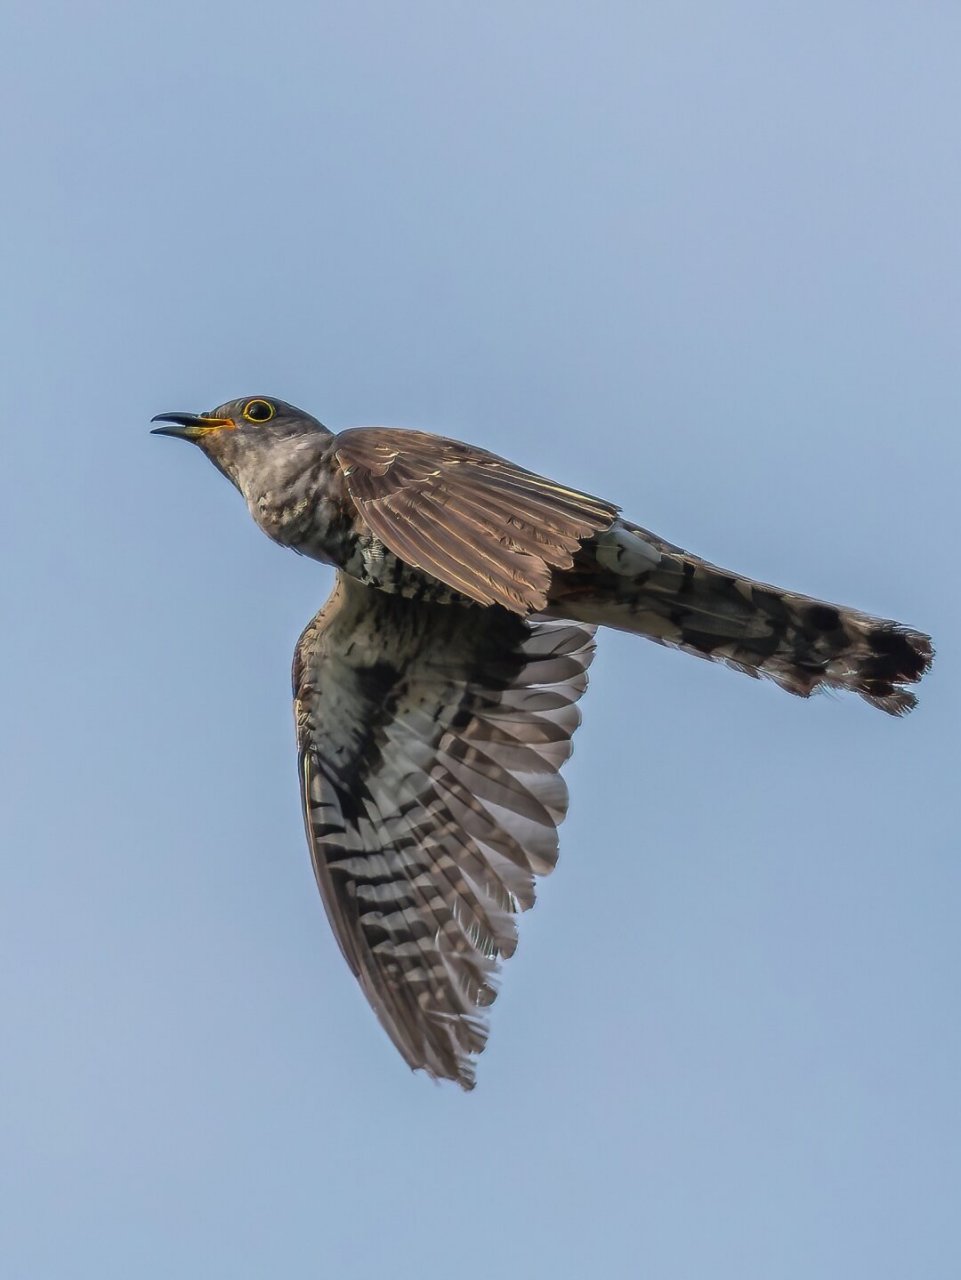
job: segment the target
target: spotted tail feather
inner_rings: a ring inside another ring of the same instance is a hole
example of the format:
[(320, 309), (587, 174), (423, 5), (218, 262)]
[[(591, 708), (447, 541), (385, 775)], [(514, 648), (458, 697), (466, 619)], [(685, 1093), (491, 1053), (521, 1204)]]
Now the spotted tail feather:
[(904, 715), (916, 705), (916, 695), (904, 686), (916, 683), (930, 667), (933, 655), (930, 637), (905, 626), (764, 584), (716, 567), (626, 521), (618, 520), (605, 532), (584, 543), (572, 569), (556, 574), (551, 591), (551, 613), (642, 635), (653, 641), (729, 665), (754, 677), (767, 677), (792, 694), (806, 697), (822, 687), (852, 691), (891, 715)]

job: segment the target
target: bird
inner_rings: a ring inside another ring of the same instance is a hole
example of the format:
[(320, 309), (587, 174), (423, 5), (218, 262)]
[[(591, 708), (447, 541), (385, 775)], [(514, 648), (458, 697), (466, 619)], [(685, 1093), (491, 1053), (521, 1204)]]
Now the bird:
[(711, 564), (622, 517), (618, 505), (529, 471), (481, 448), (423, 431), (375, 426), (332, 432), (313, 416), (277, 398), (254, 396), (228, 402), (208, 413), (160, 413), (154, 433), (192, 441), (238, 490), (256, 524), (275, 542), (336, 569), (334, 592), (301, 634), (293, 658), (292, 683), (303, 818), (316, 881), (339, 948), (383, 1027), (410, 1068), (473, 1089), (502, 965), (517, 946), (517, 916), (534, 904), (536, 879), (553, 870), (569, 793), (559, 771), (570, 755), (599, 626), (622, 630), (770, 681), (802, 698), (824, 688), (853, 691), (874, 707), (898, 717), (915, 707), (914, 685), (932, 665), (930, 637), (894, 622), (768, 585)]

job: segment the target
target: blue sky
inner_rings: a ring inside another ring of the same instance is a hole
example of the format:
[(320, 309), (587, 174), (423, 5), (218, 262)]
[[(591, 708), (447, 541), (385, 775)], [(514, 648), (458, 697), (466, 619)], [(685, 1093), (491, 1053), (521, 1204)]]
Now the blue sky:
[[(211, 1277), (652, 1277), (658, 1279), (956, 1276), (961, 1130), (958, 589), (961, 15), (956, 5), (505, 3), (55, 4), (7, 0), (2, 38), (3, 324), (3, 870), (0, 897), (0, 1228), (5, 1274), (18, 1279)], [(288, 682), (293, 641), (331, 587), (329, 571), (272, 547), (201, 456), (146, 434), (154, 412), (206, 408), (250, 392), (299, 402), (333, 428), (380, 421), (458, 435), (621, 503), (629, 516), (722, 565), (927, 628), (940, 650), (916, 715), (895, 723), (853, 699), (792, 700), (775, 689), (620, 635), (603, 635), (568, 776), (573, 798), (557, 873), (545, 883), (506, 976), (473, 1096), (407, 1073), (343, 966), (317, 898), (300, 825)]]

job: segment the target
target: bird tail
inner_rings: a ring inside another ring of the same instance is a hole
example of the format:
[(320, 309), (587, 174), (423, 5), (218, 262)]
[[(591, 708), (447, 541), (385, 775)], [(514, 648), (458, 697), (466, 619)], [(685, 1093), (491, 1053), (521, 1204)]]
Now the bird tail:
[(611, 528), (584, 543), (570, 570), (556, 572), (550, 594), (549, 613), (646, 636), (659, 643), (723, 663), (754, 677), (768, 677), (790, 693), (805, 697), (822, 687), (850, 690), (891, 715), (904, 715), (916, 705), (916, 695), (904, 686), (917, 682), (931, 666), (933, 651), (929, 636), (896, 623), (763, 584), (711, 565), (629, 522), (617, 520)]

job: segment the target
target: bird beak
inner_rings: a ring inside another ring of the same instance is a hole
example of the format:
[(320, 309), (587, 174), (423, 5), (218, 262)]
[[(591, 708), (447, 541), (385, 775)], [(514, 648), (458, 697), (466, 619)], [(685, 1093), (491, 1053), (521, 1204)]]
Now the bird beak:
[(232, 418), (217, 418), (187, 413), (168, 413), (155, 416), (151, 421), (174, 424), (155, 428), (151, 433), (170, 436), (193, 441), (213, 431), (229, 427), (233, 428), (237, 425)]

